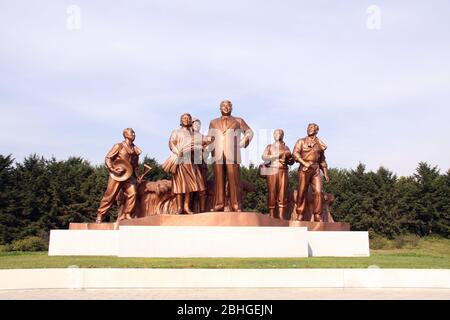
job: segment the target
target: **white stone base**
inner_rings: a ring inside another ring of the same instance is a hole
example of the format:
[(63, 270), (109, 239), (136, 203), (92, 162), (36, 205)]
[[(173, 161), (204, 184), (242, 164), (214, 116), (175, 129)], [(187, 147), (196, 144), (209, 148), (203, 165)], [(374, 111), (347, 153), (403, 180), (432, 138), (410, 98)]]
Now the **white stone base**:
[(308, 257), (308, 247), (305, 241), (307, 228), (265, 227), (174, 227), (152, 226), (124, 226), (119, 228), (118, 257), (246, 257)]
[(346, 257), (370, 256), (368, 232), (338, 231), (309, 231), (304, 227), (178, 227), (156, 226), (122, 226), (117, 230), (51, 230), (50, 236), (49, 255), (62, 255), (138, 257), (175, 257), (179, 258), (206, 257), (268, 257), (272, 258), (333, 256)]
[(369, 239), (368, 232), (354, 231), (307, 231), (307, 237), (309, 256), (320, 257), (328, 256), (339, 257), (355, 257), (368, 256), (370, 255), (369, 246)]
[(115, 230), (51, 230), (50, 235), (49, 248), (48, 255), (81, 256), (116, 256), (118, 252), (119, 233)]
[(450, 288), (450, 270), (408, 269), (153, 269), (149, 268), (131, 269), (62, 268), (60, 269), (24, 269), (0, 270), (0, 290), (33, 289), (84, 289), (107, 288)]

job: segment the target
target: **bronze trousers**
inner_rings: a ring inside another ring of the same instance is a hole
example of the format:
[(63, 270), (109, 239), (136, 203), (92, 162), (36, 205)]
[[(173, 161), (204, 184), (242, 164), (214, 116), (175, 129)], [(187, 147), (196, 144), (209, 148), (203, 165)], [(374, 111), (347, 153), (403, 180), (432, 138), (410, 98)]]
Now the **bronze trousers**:
[(226, 177), (228, 181), (229, 196), (229, 200), (230, 210), (236, 211), (241, 209), (240, 182), (240, 164), (213, 164), (215, 193), (214, 200), (214, 208), (217, 210), (222, 210), (225, 206), (225, 200), (226, 194), (225, 185)]
[(278, 204), (278, 208), (283, 208), (287, 206), (288, 177), (288, 168), (279, 168), (275, 174), (265, 176), (267, 180), (268, 198), (268, 209), (275, 209)]
[(322, 210), (322, 184), (320, 172), (320, 168), (317, 166), (313, 166), (315, 167), (310, 167), (307, 171), (303, 171), (301, 167), (298, 173), (298, 182), (297, 205), (297, 214), (303, 216), (306, 210), (307, 206), (307, 197), (308, 191), (310, 184), (312, 187), (314, 197), (313, 202), (314, 205), (313, 212), (314, 215), (320, 215)]
[(97, 215), (106, 215), (108, 211), (114, 203), (118, 194), (120, 190), (123, 190), (125, 199), (124, 201), (122, 214), (132, 214), (136, 202), (137, 190), (136, 184), (130, 180), (119, 182), (109, 177), (106, 190), (100, 202), (99, 207), (97, 211)]

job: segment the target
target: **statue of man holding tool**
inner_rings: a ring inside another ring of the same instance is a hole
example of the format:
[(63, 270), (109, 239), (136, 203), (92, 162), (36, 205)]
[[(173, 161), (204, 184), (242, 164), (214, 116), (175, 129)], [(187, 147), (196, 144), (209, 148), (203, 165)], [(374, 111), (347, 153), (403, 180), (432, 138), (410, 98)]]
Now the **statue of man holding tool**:
[(135, 133), (132, 128), (125, 128), (123, 132), (124, 141), (120, 143), (115, 144), (105, 157), (105, 164), (110, 174), (109, 177), (106, 190), (101, 200), (97, 213), (96, 223), (101, 223), (104, 216), (106, 216), (109, 210), (115, 201), (118, 194), (122, 190), (124, 196), (121, 213), (118, 220), (126, 219), (130, 219), (135, 206), (137, 194), (137, 185), (143, 177), (151, 168), (147, 165), (144, 169), (144, 175), (138, 176), (138, 168), (139, 156), (142, 152), (138, 147), (134, 145)]

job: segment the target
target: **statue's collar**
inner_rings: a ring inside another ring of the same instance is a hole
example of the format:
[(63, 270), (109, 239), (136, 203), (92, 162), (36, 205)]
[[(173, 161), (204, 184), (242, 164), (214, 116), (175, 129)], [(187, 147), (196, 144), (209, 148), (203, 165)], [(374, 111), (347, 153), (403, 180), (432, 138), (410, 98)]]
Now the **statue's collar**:
[(122, 144), (123, 148), (124, 147), (128, 154), (132, 154), (135, 153), (139, 155), (140, 153), (140, 149), (138, 148), (133, 144), (131, 146), (126, 143), (126, 141), (123, 141)]

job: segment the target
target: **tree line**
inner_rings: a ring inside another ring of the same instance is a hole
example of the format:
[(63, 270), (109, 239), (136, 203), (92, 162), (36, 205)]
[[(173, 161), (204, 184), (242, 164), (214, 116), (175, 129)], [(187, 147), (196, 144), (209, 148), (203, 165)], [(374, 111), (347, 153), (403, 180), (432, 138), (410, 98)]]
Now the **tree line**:
[[(15, 162), (12, 155), (0, 155), (0, 244), (7, 244), (13, 241), (31, 236), (37, 236), (48, 240), (49, 229), (66, 229), (70, 222), (91, 222), (95, 220), (97, 207), (106, 186), (108, 173), (104, 165), (94, 165), (79, 157), (71, 157), (66, 160), (48, 159), (34, 154), (27, 157), (21, 162)], [(324, 185), (325, 191), (333, 193), (336, 197), (332, 210), (335, 221), (351, 222), (352, 230), (368, 230), (372, 233), (392, 238), (404, 234), (415, 234), (420, 236), (439, 235), (448, 238), (450, 234), (450, 170), (442, 174), (438, 168), (423, 162), (418, 165), (415, 173), (407, 177), (399, 177), (387, 169), (382, 167), (375, 171), (367, 171), (363, 164), (358, 165), (356, 169), (330, 169), (331, 182)], [(241, 169), (242, 178), (254, 184), (255, 190), (247, 194), (243, 210), (250, 211), (267, 212), (265, 179), (258, 175), (258, 167), (252, 164)], [(169, 175), (163, 171), (160, 164), (153, 158), (146, 156), (140, 165), (148, 164), (154, 167), (147, 176), (148, 180), (170, 179)], [(297, 167), (290, 170), (290, 188), (297, 188)], [(115, 219), (116, 212), (112, 210), (109, 220)], [(208, 176), (212, 178), (211, 169)]]

